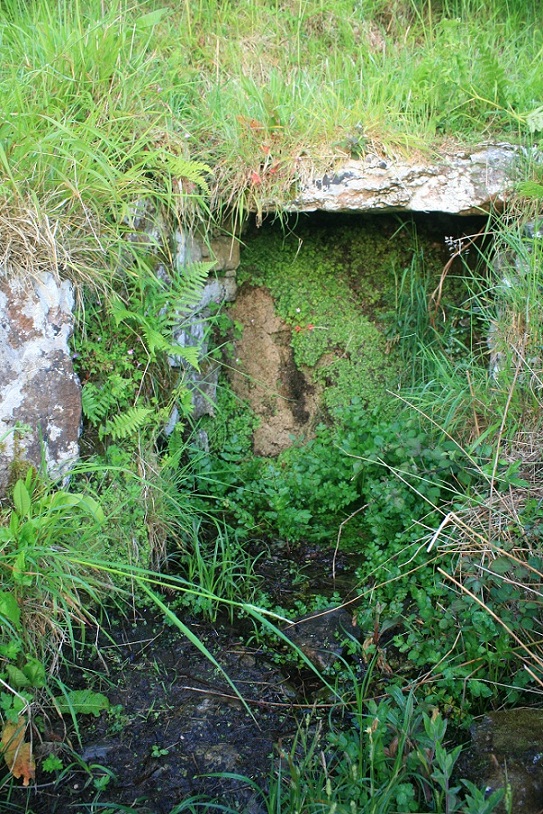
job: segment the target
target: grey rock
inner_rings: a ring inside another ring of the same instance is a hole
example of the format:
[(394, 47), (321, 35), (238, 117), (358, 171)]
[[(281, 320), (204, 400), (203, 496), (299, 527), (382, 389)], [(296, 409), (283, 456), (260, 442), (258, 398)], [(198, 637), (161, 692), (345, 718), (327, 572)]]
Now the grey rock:
[(118, 743), (112, 743), (102, 743), (90, 744), (81, 752), (81, 759), (86, 762), (99, 762), (103, 763), (108, 757), (112, 750), (117, 750), (119, 747)]
[[(489, 794), (496, 789), (509, 787), (512, 798), (512, 810), (517, 814), (538, 814), (543, 808), (543, 710), (526, 708), (491, 712), (472, 726), (472, 745), (463, 761), (463, 773)], [(506, 810), (502, 802), (496, 814), (503, 814)]]
[(318, 670), (326, 670), (343, 654), (343, 645), (342, 640), (349, 636), (358, 638), (360, 633), (354, 622), (352, 613), (346, 608), (341, 607), (328, 609), (304, 616), (284, 630), (285, 634), (304, 654)]
[(206, 771), (212, 771), (231, 772), (235, 770), (237, 765), (240, 761), (240, 756), (238, 750), (232, 745), (226, 742), (222, 742), (211, 745), (204, 745), (195, 747), (195, 757), (200, 759), (204, 766)]
[(14, 464), (30, 464), (38, 468), (44, 463), (49, 475), (61, 476), (78, 457), (81, 420), (81, 387), (73, 368), (68, 342), (73, 330), (73, 289), (68, 281), (60, 282), (52, 273), (42, 273), (29, 282), (13, 279), (3, 279), (0, 285), (0, 493), (4, 492), (11, 478)]
[[(209, 262), (210, 253), (217, 249), (220, 255), (212, 255), (215, 262), (214, 269), (227, 269), (226, 273), (221, 277), (215, 276), (213, 272), (203, 287), (198, 303), (189, 310), (179, 315), (179, 327), (174, 332), (174, 341), (182, 347), (195, 347), (199, 349), (200, 365), (198, 371), (179, 357), (170, 357), (170, 366), (180, 368), (186, 384), (192, 392), (193, 419), (197, 419), (205, 415), (213, 415), (216, 401), (216, 394), (219, 372), (219, 365), (208, 357), (209, 346), (208, 335), (208, 328), (211, 306), (233, 301), (236, 296), (237, 287), (234, 268), (239, 264), (239, 245), (235, 250), (231, 241), (226, 244), (225, 239), (217, 239), (210, 249), (193, 236), (179, 229), (175, 236), (175, 272), (180, 275), (187, 264), (199, 262)], [(165, 429), (166, 434), (170, 434), (178, 419), (177, 411), (174, 411)]]
[(543, 238), (543, 220), (538, 219), (528, 221), (524, 226), (524, 233), (527, 238), (531, 240), (539, 239)]
[(510, 144), (479, 145), (471, 150), (457, 150), (443, 153), (437, 157), (414, 156), (401, 159), (382, 159), (376, 156), (341, 161), (330, 171), (319, 177), (312, 176), (302, 183), (287, 207), (289, 211), (306, 211), (353, 212), (386, 211), (439, 212), (464, 215), (477, 214), (504, 203), (510, 190), (521, 149)]

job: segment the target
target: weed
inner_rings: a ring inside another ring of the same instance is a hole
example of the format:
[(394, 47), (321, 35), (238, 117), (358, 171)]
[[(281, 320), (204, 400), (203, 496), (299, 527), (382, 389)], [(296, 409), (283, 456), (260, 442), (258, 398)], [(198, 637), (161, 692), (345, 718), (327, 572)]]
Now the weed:
[(356, 812), (362, 810), (378, 814), (389, 814), (396, 811), (430, 811), (451, 814), (455, 812), (493, 812), (503, 796), (503, 790), (496, 791), (487, 799), (484, 791), (468, 781), (455, 781), (453, 772), (462, 747), (450, 747), (446, 739), (447, 722), (436, 709), (418, 702), (413, 694), (405, 694), (397, 687), (392, 687), (378, 703), (368, 695), (372, 667), (362, 682), (350, 674), (352, 695), (343, 710), (349, 710), (344, 719), (331, 717), (328, 729), (317, 714), (308, 714), (300, 724), (290, 746), (281, 744), (266, 791), (250, 779), (231, 774), (215, 775), (241, 780), (250, 786), (268, 813), (305, 811)]
[(386, 393), (387, 386), (393, 389), (397, 382), (398, 370), (393, 356), (389, 355), (379, 324), (394, 286), (394, 264), (407, 260), (409, 252), (390, 239), (397, 224), (388, 220), (383, 230), (366, 220), (353, 226), (348, 220), (330, 225), (325, 223), (310, 226), (302, 221), (295, 224), (284, 235), (278, 228), (266, 227), (243, 249), (239, 274), (240, 283), (248, 279), (252, 285), (264, 285), (272, 294), (277, 311), (290, 329), (294, 360), (298, 368), (306, 371), (322, 396), (325, 406), (331, 409), (346, 405), (352, 398), (358, 397), (365, 402), (369, 411), (377, 407), (385, 411), (390, 400)]
[(153, 744), (151, 751), (151, 757), (155, 758), (166, 757), (169, 753), (169, 749), (160, 747), (158, 744)]

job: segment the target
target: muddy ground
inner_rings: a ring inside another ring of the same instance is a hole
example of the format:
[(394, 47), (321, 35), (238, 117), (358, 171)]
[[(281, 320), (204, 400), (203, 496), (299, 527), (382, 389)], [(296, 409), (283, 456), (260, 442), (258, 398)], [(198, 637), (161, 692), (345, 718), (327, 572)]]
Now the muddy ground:
[[(148, 612), (130, 624), (124, 624), (111, 631), (115, 641), (103, 647), (102, 653), (108, 672), (106, 680), (96, 681), (94, 688), (107, 694), (113, 711), (101, 713), (98, 719), (81, 718), (81, 746), (73, 744), (83, 763), (93, 768), (91, 776), (84, 765), (72, 767), (57, 785), (48, 783), (46, 777), (38, 777), (37, 787), (28, 794), (34, 814), (81, 811), (79, 806), (99, 798), (100, 802), (121, 803), (141, 813), (168, 814), (175, 805), (194, 795), (227, 798), (240, 810), (256, 814), (261, 810), (249, 786), (241, 782), (205, 776), (218, 771), (246, 775), (265, 785), (270, 769), (270, 757), (278, 741), (292, 730), (296, 716), (292, 706), (292, 693), (279, 670), (229, 631), (196, 624), (191, 627), (213, 654), (246, 699), (247, 710), (218, 671), (180, 632)], [(90, 667), (101, 673), (105, 665), (97, 658)], [(97, 788), (108, 774), (112, 777), (98, 796)]]
[[(55, 776), (38, 770), (35, 785), (27, 790), (18, 787), (8, 795), (14, 811), (30, 814), (83, 814), (88, 812), (129, 810), (141, 814), (169, 814), (176, 806), (194, 797), (223, 802), (242, 814), (265, 814), (264, 802), (249, 781), (224, 777), (224, 773), (245, 776), (258, 784), (266, 795), (273, 762), (280, 750), (289, 750), (299, 722), (315, 702), (315, 694), (322, 686), (314, 676), (284, 665), (250, 640), (251, 626), (245, 619), (234, 628), (227, 624), (212, 625), (183, 615), (183, 620), (214, 657), (246, 700), (244, 706), (219, 670), (174, 626), (153, 610), (134, 611), (128, 619), (112, 621), (99, 636), (99, 652), (88, 643), (64, 679), (70, 688), (88, 687), (107, 696), (111, 710), (78, 717), (79, 733), (70, 731), (71, 750), (65, 743), (64, 722), (52, 713), (43, 732), (36, 733), (35, 753), (57, 753), (66, 768)], [(295, 591), (285, 580), (276, 586), (285, 601)], [(87, 642), (93, 641), (93, 631), (87, 631)], [(332, 564), (324, 557), (319, 567)], [(306, 551), (309, 569), (315, 567)], [(339, 572), (347, 563), (339, 560)]]

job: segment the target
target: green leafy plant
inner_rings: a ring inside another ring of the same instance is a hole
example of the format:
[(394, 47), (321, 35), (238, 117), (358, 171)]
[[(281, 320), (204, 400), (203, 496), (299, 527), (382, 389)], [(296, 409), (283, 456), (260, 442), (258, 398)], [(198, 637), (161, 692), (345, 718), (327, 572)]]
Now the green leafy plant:
[[(88, 558), (93, 546), (93, 540), (105, 519), (98, 501), (89, 493), (73, 493), (63, 489), (52, 489), (30, 468), (25, 479), (16, 481), (11, 494), (12, 508), (4, 511), (0, 522), (0, 568), (2, 633), (0, 637), (0, 712), (7, 765), (13, 777), (22, 777), (26, 786), (34, 776), (34, 761), (31, 742), (24, 739), (30, 720), (30, 711), (41, 693), (52, 695), (51, 667), (58, 657), (58, 648), (66, 641), (75, 644), (76, 630), (94, 619), (90, 602), (96, 601), (101, 591), (105, 593), (110, 583), (106, 573), (79, 559), (82, 555)], [(75, 696), (71, 712), (75, 712), (78, 705)], [(86, 711), (79, 704), (78, 711)]]
[(392, 814), (397, 811), (436, 812), (443, 814), (494, 812), (505, 794), (501, 789), (486, 797), (485, 791), (469, 781), (455, 779), (455, 769), (462, 746), (453, 747), (447, 741), (447, 722), (437, 709), (418, 702), (413, 694), (404, 694), (399, 687), (392, 687), (378, 703), (368, 695), (368, 678), (353, 685), (345, 718), (331, 718), (327, 729), (322, 718), (308, 714), (300, 724), (290, 746), (280, 747), (268, 786), (265, 790), (251, 779), (231, 774), (215, 775), (242, 780), (249, 784), (268, 813), (306, 811), (310, 814), (322, 811), (353, 812), (362, 810), (378, 814)]
[(61, 771), (63, 767), (63, 762), (58, 756), (51, 754), (42, 762), (41, 767), (44, 772), (49, 773), (55, 773)]
[(373, 553), (368, 559), (368, 568), (397, 553), (406, 543), (405, 531), (418, 519), (431, 515), (437, 505), (455, 495), (460, 481), (467, 488), (480, 477), (477, 468), (454, 441), (424, 428), (417, 417), (404, 410), (396, 420), (379, 421), (375, 415), (369, 414), (362, 400), (354, 399), (350, 405), (334, 413), (335, 425), (319, 425), (313, 439), (304, 444), (293, 445), (275, 460), (255, 459), (240, 450), (239, 455), (223, 453), (203, 457), (203, 466), (197, 477), (202, 484), (212, 484), (218, 507), (245, 525), (248, 533), (275, 536), (295, 543), (304, 539), (323, 540), (336, 538), (339, 525), (355, 512), (356, 518), (345, 530), (341, 541), (355, 550), (357, 546)]
[(103, 710), (108, 711), (110, 708), (109, 699), (101, 693), (94, 692), (89, 690), (71, 690), (53, 699), (55, 706), (61, 714), (68, 714), (72, 715), (83, 714), (91, 714), (98, 717)]
[[(358, 810), (362, 807), (371, 812), (420, 811), (452, 812), (465, 810), (460, 787), (453, 783), (453, 771), (462, 747), (448, 747), (446, 740), (447, 722), (436, 709), (432, 710), (418, 703), (413, 695), (405, 694), (397, 687), (392, 687), (386, 698), (378, 703), (370, 699), (363, 709), (359, 706), (360, 694), (358, 694), (357, 709), (351, 727), (343, 730), (334, 727), (328, 737), (329, 747), (324, 749), (325, 760), (319, 760), (319, 752), (313, 748), (308, 754), (309, 762), (297, 771), (296, 793), (306, 795), (310, 806), (314, 806), (315, 799), (326, 799), (329, 805), (345, 806), (345, 811)], [(502, 796), (501, 792), (493, 796), (489, 809), (493, 811)], [(308, 789), (314, 782), (318, 783), (319, 793)], [(484, 800), (484, 792), (477, 790), (478, 800)]]
[(153, 744), (151, 751), (151, 757), (156, 758), (167, 756), (169, 753), (169, 749), (160, 747), (158, 744)]
[(86, 554), (93, 546), (93, 541), (105, 520), (100, 504), (90, 493), (72, 493), (63, 489), (49, 489), (30, 469), (25, 480), (16, 481), (12, 494), (13, 508), (3, 516), (4, 523), (0, 528), (0, 570), (3, 584), (11, 590), (3, 592), (3, 608), (11, 627), (23, 630), (28, 642), (41, 637), (45, 629), (56, 624), (49, 616), (50, 607), (57, 605), (66, 613), (66, 619), (78, 617), (86, 619), (83, 594), (92, 597), (94, 589), (103, 584), (104, 576), (79, 567), (72, 557), (76, 540)]

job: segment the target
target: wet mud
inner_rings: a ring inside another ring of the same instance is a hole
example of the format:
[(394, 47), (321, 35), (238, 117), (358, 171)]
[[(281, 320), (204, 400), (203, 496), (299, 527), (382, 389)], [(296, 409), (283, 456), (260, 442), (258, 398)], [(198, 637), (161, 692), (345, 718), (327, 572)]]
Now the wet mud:
[[(221, 666), (244, 699), (244, 705), (219, 669), (176, 629), (151, 613), (144, 613), (131, 623), (124, 621), (109, 632), (113, 640), (102, 644), (99, 657), (84, 666), (97, 672), (93, 690), (106, 694), (112, 706), (98, 717), (78, 716), (80, 744), (74, 732), (71, 737), (73, 753), (60, 744), (62, 733), (52, 720), (52, 731), (43, 733), (41, 748), (46, 749), (58, 741), (56, 752), (67, 767), (56, 782), (39, 770), (36, 785), (27, 791), (19, 789), (12, 800), (35, 814), (59, 814), (88, 811), (92, 803), (123, 805), (140, 814), (168, 814), (176, 805), (197, 795), (230, 803), (236, 811), (258, 814), (264, 809), (250, 783), (212, 774), (246, 775), (265, 789), (272, 764), (271, 757), (282, 739), (294, 734), (301, 707), (293, 701), (294, 693), (283, 673), (256, 649), (246, 646), (231, 630), (195, 623), (190, 628)], [(73, 686), (76, 669), (69, 675)]]
[[(51, 707), (42, 732), (36, 727), (34, 747), (38, 765), (35, 784), (27, 789), (11, 787), (10, 800), (18, 814), (80, 814), (129, 811), (141, 814), (170, 814), (179, 805), (194, 798), (203, 801), (219, 800), (241, 814), (266, 814), (261, 794), (255, 792), (255, 782), (266, 796), (275, 756), (289, 749), (300, 723), (314, 707), (324, 685), (315, 672), (296, 665), (285, 643), (268, 641), (266, 650), (252, 635), (255, 631), (249, 619), (237, 619), (234, 626), (223, 621), (213, 625), (183, 611), (179, 617), (212, 656), (211, 661), (182, 632), (155, 609), (142, 608), (121, 619), (112, 614), (100, 631), (86, 630), (86, 645), (81, 645), (68, 670), (60, 677), (70, 689), (86, 689), (106, 695), (110, 706), (97, 716), (77, 715), (75, 728), (67, 715), (61, 718)], [(356, 559), (343, 552), (302, 545), (291, 551), (278, 546), (276, 552), (258, 562), (258, 569), (276, 603), (292, 609), (291, 618), (296, 618), (295, 607), (318, 594), (337, 604), (340, 595), (351, 599)], [(55, 755), (63, 762), (63, 771), (48, 774), (40, 767), (47, 755)]]

